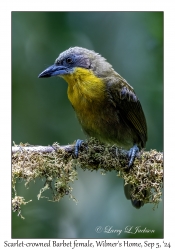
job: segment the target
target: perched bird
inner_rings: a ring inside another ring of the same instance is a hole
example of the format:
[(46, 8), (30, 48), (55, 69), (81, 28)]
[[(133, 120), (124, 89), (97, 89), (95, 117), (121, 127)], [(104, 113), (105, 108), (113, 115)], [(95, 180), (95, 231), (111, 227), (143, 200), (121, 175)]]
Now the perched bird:
[[(135, 93), (133, 87), (129, 85), (125, 79), (117, 73), (107, 61), (99, 54), (87, 49), (79, 47), (73, 47), (61, 53), (53, 65), (44, 70), (39, 76), (38, 78), (55, 76), (59, 76), (66, 80), (68, 84), (68, 97), (77, 115), (79, 121), (85, 133), (89, 136), (94, 137), (104, 143), (106, 143), (129, 149), (129, 167), (131, 166), (138, 151), (145, 146), (147, 139), (147, 129), (146, 120), (140, 102)], [(140, 208), (143, 204), (143, 201), (133, 200), (130, 194), (131, 185), (129, 184), (124, 186), (126, 198), (131, 199), (132, 203), (136, 208)]]

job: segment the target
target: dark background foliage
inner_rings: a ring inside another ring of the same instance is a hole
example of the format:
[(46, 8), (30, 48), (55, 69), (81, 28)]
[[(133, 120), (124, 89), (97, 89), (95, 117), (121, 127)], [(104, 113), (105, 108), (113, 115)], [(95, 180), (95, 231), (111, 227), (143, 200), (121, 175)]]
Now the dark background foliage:
[[(12, 12), (12, 139), (17, 145), (21, 142), (37, 145), (48, 145), (56, 141), (63, 145), (74, 142), (77, 138), (85, 139), (85, 137), (77, 120), (75, 114), (67, 97), (67, 84), (63, 79), (54, 77), (45, 79), (37, 78), (39, 73), (52, 64), (60, 52), (74, 46), (79, 46), (94, 50), (102, 55), (112, 64), (114, 69), (126, 79), (134, 88), (142, 104), (146, 116), (148, 127), (148, 140), (146, 150), (155, 149), (163, 151), (163, 12)], [(45, 180), (39, 180), (35, 183), (31, 183), (28, 189), (24, 188), (24, 182), (19, 182), (17, 190), (19, 195), (25, 196), (26, 200), (34, 200), (22, 209), (26, 220), (21, 220), (14, 212), (12, 216), (12, 238), (19, 238), (150, 238), (163, 238), (163, 202), (160, 203), (157, 209), (153, 212), (152, 205), (146, 205), (139, 210), (134, 209), (130, 202), (125, 199), (123, 191), (123, 181), (117, 177), (114, 171), (103, 176), (98, 172), (91, 172), (79, 170), (79, 179), (73, 185), (73, 194), (78, 201), (77, 205), (66, 196), (58, 203), (49, 202), (45, 199), (37, 200), (37, 195)], [(128, 234), (123, 231), (129, 225), (135, 227), (145, 228), (155, 230), (155, 233), (144, 233)], [(94, 229), (98, 226), (110, 226), (114, 229), (123, 229), (121, 235), (114, 233), (97, 233)], [(51, 195), (48, 190), (47, 196)]]

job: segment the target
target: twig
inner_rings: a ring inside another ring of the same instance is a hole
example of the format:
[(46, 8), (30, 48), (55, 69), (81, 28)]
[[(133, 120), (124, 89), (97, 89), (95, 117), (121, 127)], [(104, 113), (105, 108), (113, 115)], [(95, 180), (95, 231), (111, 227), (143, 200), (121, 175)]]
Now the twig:
[[(58, 201), (65, 195), (69, 194), (69, 196), (75, 200), (71, 193), (72, 191), (71, 183), (78, 179), (78, 174), (75, 168), (79, 167), (85, 170), (101, 170), (102, 173), (106, 173), (113, 170), (117, 171), (117, 175), (125, 180), (125, 184), (132, 184), (132, 195), (133, 199), (142, 200), (146, 203), (152, 203), (156, 205), (160, 202), (161, 198), (163, 183), (163, 154), (155, 150), (147, 151), (141, 151), (136, 158), (132, 167), (128, 170), (128, 158), (127, 153), (128, 151), (111, 146), (106, 146), (99, 143), (95, 138), (90, 138), (88, 142), (84, 143), (80, 149), (78, 158), (76, 159), (74, 155), (74, 145), (59, 146), (56, 142), (51, 146), (32, 146), (28, 144), (23, 144), (12, 146), (12, 186), (14, 191), (15, 201), (17, 200), (24, 201), (24, 199), (17, 199), (16, 184), (18, 178), (25, 180), (25, 185), (29, 185), (29, 182), (33, 181), (37, 178), (45, 178), (45, 185), (39, 192), (38, 199), (42, 198), (42, 194), (48, 189), (52, 189), (52, 201)], [(143, 197), (143, 190), (149, 190), (149, 197)], [(17, 204), (15, 203), (15, 212), (18, 206), (20, 210), (20, 205), (25, 203)]]

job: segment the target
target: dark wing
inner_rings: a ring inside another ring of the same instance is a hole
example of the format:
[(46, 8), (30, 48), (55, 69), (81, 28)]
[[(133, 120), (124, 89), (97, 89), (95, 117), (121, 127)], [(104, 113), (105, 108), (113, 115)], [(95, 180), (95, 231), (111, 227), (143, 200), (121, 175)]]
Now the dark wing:
[(141, 140), (141, 146), (144, 147), (147, 140), (147, 126), (145, 116), (140, 103), (133, 89), (120, 75), (116, 74), (116, 76), (112, 78), (108, 85), (108, 92), (110, 96), (112, 102), (115, 107), (120, 111), (120, 115), (123, 120), (124, 121), (133, 128), (140, 138)]

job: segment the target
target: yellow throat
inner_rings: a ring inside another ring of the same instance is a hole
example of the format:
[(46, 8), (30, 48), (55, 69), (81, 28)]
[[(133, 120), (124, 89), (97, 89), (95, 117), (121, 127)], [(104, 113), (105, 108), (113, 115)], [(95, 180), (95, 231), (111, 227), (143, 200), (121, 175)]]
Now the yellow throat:
[(82, 109), (86, 110), (87, 107), (87, 110), (90, 103), (91, 105), (95, 101), (96, 105), (97, 105), (103, 101), (105, 96), (105, 85), (102, 79), (99, 78), (95, 76), (91, 70), (86, 69), (78, 67), (77, 67), (72, 74), (68, 74), (63, 76), (63, 77), (68, 83), (68, 97), (69, 99), (76, 111), (80, 111)]

